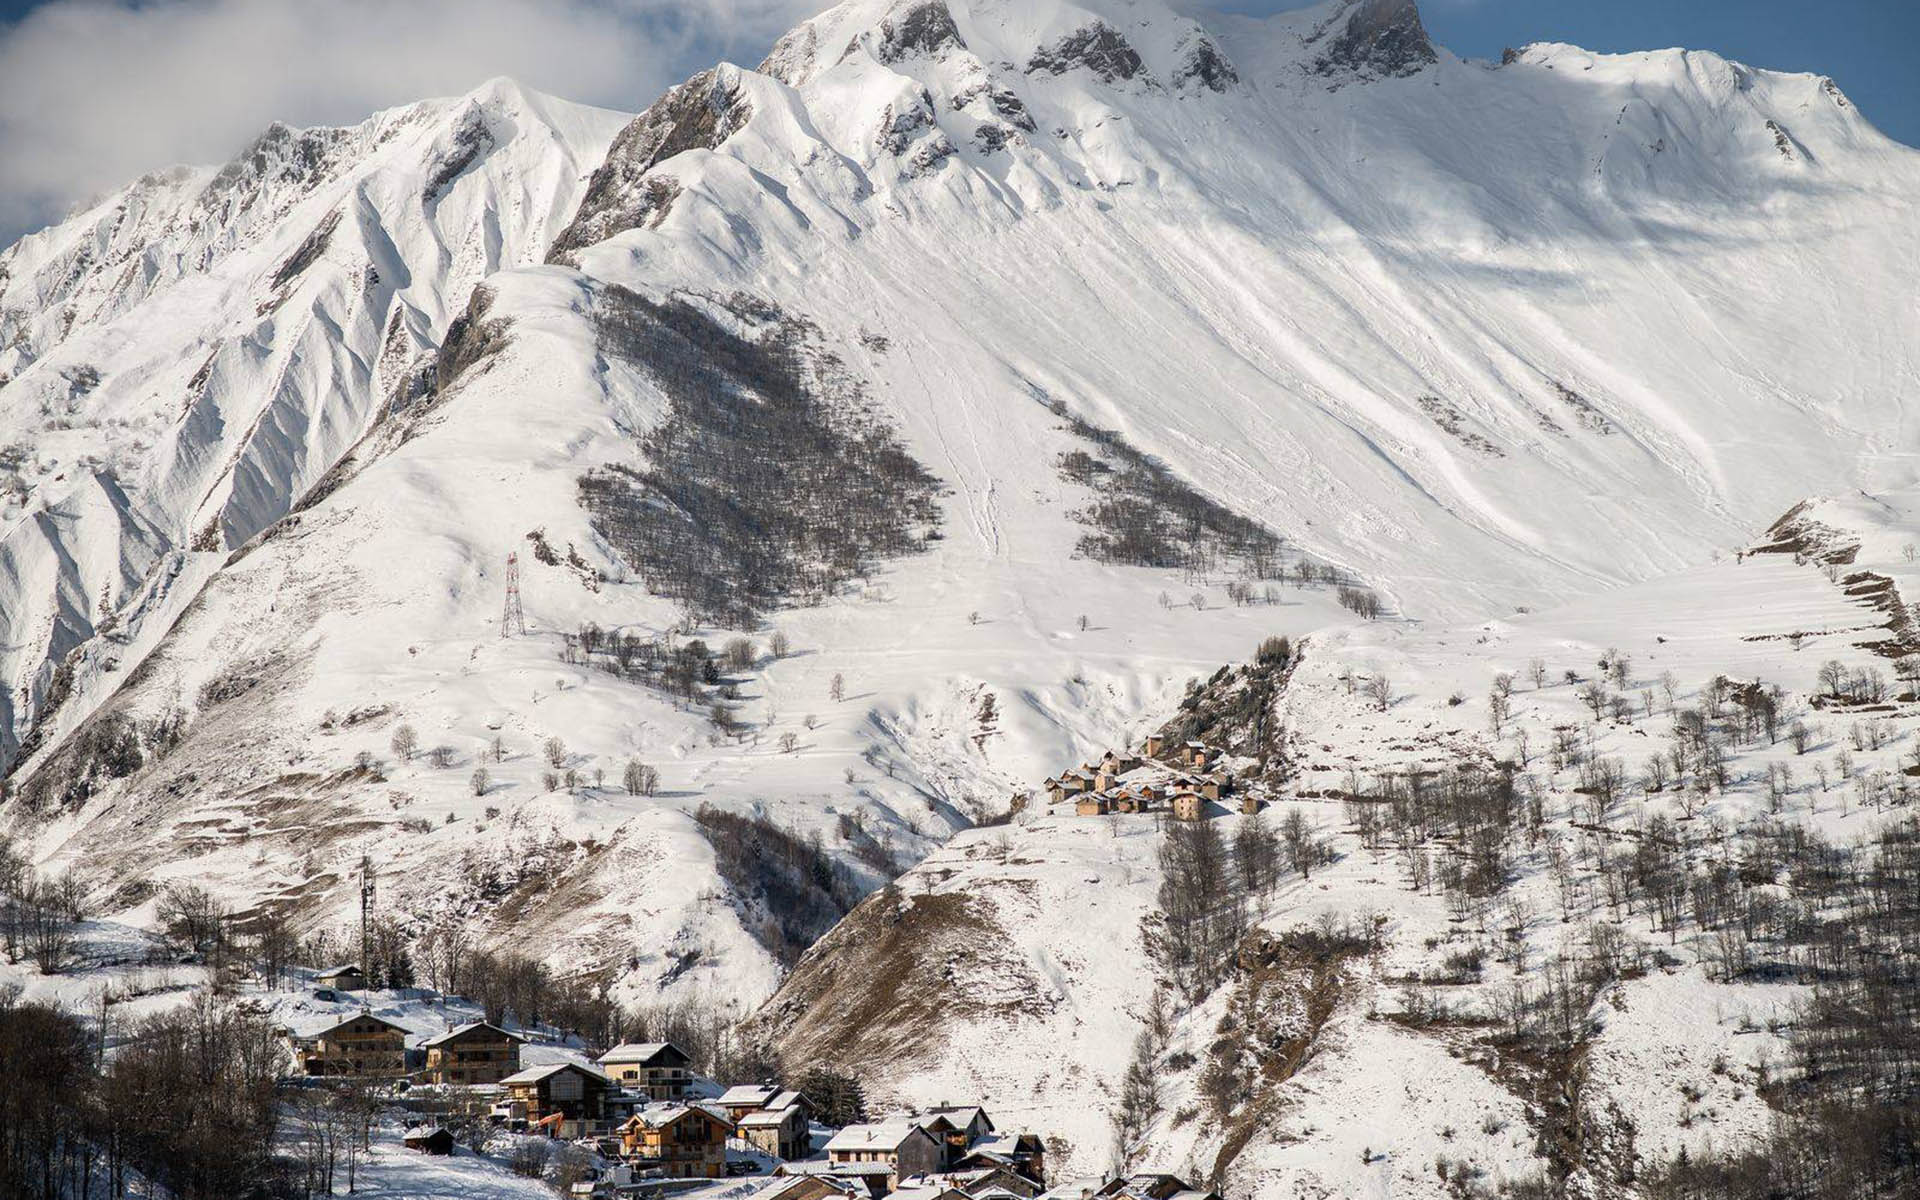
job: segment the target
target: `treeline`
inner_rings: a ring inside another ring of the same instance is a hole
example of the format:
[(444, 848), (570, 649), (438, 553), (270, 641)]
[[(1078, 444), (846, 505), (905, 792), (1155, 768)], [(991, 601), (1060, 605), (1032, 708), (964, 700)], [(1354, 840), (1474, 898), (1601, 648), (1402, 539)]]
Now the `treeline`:
[[(757, 911), (749, 915), (748, 928), (778, 961), (789, 967), (865, 896), (852, 874), (829, 854), (817, 834), (804, 836), (758, 815), (745, 815), (702, 804), (693, 816), (713, 848), (719, 873), (736, 895), (757, 904)], [(901, 871), (897, 864), (889, 863), (889, 879)]]
[(16, 993), (0, 991), (0, 1166), (0, 1194), (87, 1200), (145, 1194), (158, 1189), (185, 1200), (223, 1200), (268, 1192), (284, 1174), (271, 1155), (279, 1117), (274, 1083), (284, 1057), (273, 1028), (262, 1016), (207, 996), (172, 1013), (147, 1019), (124, 1034), (124, 1041), (102, 1056), (103, 1033), (57, 1007), (19, 1002)]
[(1684, 1156), (1650, 1171), (1645, 1192), (1656, 1200), (1854, 1200), (1888, 1200), (1920, 1194), (1920, 818), (1906, 817), (1861, 846), (1837, 846), (1806, 830), (1762, 829), (1751, 843), (1751, 853), (1721, 864), (1723, 902), (1703, 917), (1714, 945), (1727, 944), (1720, 965), (1742, 977), (1787, 977), (1815, 981), (1814, 994), (1793, 1023), (1791, 1067), (1760, 1083), (1778, 1118), (1773, 1133), (1757, 1148), (1722, 1158)]
[(878, 561), (919, 551), (938, 530), (937, 483), (842, 375), (839, 360), (813, 348), (817, 330), (762, 303), (736, 297), (729, 314), (754, 333), (743, 333), (681, 296), (655, 301), (616, 286), (605, 290), (595, 312), (600, 350), (649, 374), (669, 398), (666, 417), (642, 439), (647, 466), (592, 472), (579, 481), (580, 496), (596, 529), (655, 593), (678, 600), (701, 621), (743, 629), (757, 624), (765, 612), (792, 602), (814, 603), (869, 572)]
[(1096, 492), (1094, 503), (1070, 515), (1091, 529), (1078, 540), (1078, 553), (1099, 561), (1185, 571), (1196, 577), (1221, 566), (1232, 566), (1255, 579), (1281, 578), (1284, 541), (1264, 526), (1221, 505), (1183, 481), (1159, 461), (1135, 448), (1117, 431), (1099, 427), (1070, 412), (1062, 400), (1052, 399), (1044, 401), (1073, 434), (1094, 446), (1094, 452), (1075, 450), (1062, 453), (1057, 464), (1062, 477)]
[(1305, 879), (1333, 853), (1298, 809), (1292, 809), (1277, 831), (1263, 820), (1242, 820), (1230, 844), (1213, 821), (1175, 822), (1166, 827), (1156, 857), (1163, 878), (1157, 895), (1158, 911), (1150, 916), (1143, 935), (1150, 954), (1185, 1003), (1197, 1004), (1233, 969), (1236, 953), (1251, 926), (1251, 911), (1258, 899), (1270, 894), (1290, 870)]

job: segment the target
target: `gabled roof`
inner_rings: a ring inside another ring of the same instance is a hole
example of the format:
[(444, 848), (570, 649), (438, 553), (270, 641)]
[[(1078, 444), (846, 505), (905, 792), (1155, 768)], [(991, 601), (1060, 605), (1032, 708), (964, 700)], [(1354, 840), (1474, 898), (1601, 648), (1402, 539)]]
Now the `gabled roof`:
[(695, 1103), (691, 1104), (655, 1104), (645, 1106), (635, 1111), (632, 1118), (650, 1128), (661, 1129), (672, 1125), (692, 1114), (697, 1113), (723, 1126), (731, 1127), (732, 1121), (727, 1113), (709, 1104)]
[(916, 1123), (907, 1119), (886, 1122), (849, 1125), (838, 1132), (826, 1144), (826, 1151), (896, 1151), (915, 1135), (930, 1136)]
[(597, 1061), (603, 1064), (622, 1064), (655, 1065), (655, 1060), (669, 1052), (682, 1063), (689, 1061), (687, 1055), (671, 1043), (624, 1043), (601, 1055)]
[(317, 979), (331, 977), (348, 973), (363, 975), (364, 973), (357, 964), (347, 963), (326, 968), (315, 972), (313, 978)]
[(970, 1127), (977, 1121), (987, 1130), (991, 1130), (995, 1127), (982, 1106), (972, 1105), (967, 1106), (937, 1105), (926, 1110), (931, 1115), (939, 1115), (947, 1117), (954, 1125), (956, 1129), (964, 1129)]
[(782, 1124), (790, 1118), (802, 1112), (798, 1105), (788, 1105), (777, 1110), (765, 1109), (747, 1115), (738, 1122), (742, 1128), (751, 1127), (757, 1128), (774, 1127)]
[(507, 1077), (500, 1082), (504, 1084), (527, 1084), (536, 1083), (560, 1072), (569, 1070), (576, 1071), (588, 1077), (609, 1085), (613, 1082), (603, 1073), (593, 1068), (577, 1062), (569, 1061), (542, 1065), (528, 1068)]
[(788, 1089), (780, 1092), (765, 1105), (769, 1109), (782, 1109), (794, 1106), (801, 1106), (812, 1107), (812, 1102), (800, 1091), (793, 1089)]
[(526, 1038), (479, 1020), (460, 1025), (421, 1042), (420, 1046), (424, 1048), (445, 1045), (478, 1031), (489, 1031), (498, 1036), (515, 1042), (524, 1043)]
[(404, 1035), (408, 1032), (404, 1027), (367, 1011), (356, 1011), (343, 1014), (334, 1014), (320, 1019), (320, 1023), (292, 1031), (296, 1037), (309, 1040), (320, 1037), (358, 1021), (370, 1020)]
[(778, 1085), (770, 1084), (746, 1084), (729, 1087), (717, 1100), (722, 1106), (744, 1105), (755, 1105), (766, 1106), (780, 1091)]

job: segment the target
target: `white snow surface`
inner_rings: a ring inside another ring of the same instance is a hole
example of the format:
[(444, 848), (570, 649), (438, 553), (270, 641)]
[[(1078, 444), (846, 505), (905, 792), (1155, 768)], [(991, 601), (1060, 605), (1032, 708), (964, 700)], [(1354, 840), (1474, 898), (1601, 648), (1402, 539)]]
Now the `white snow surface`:
[[(1542, 44), (1503, 68), (1448, 56), (1405, 76), (1322, 66), (1346, 0), (1265, 20), (1179, 14), (1159, 0), (951, 0), (952, 39), (902, 46), (907, 3), (853, 0), (796, 29), (760, 69), (722, 68), (748, 114), (723, 142), (669, 156), (648, 171), (674, 198), (637, 227), (545, 264), (625, 118), (497, 84), (337, 130), (273, 131), (234, 165), (154, 175), (0, 256), (0, 754), (41, 723), (13, 778), (24, 782), (99, 708), (189, 720), (178, 749), (65, 812), (7, 815), (45, 866), (96, 872), (105, 894), (132, 880), (207, 882), (241, 906), (280, 900), (317, 926), (345, 916), (362, 854), (379, 865), (382, 903), (417, 927), (456, 920), (571, 969), (608, 968), (634, 999), (670, 990), (751, 1008), (782, 976), (756, 932), (769, 916), (729, 890), (689, 813), (706, 803), (815, 831), (871, 885), (848, 824), (917, 857), (1051, 773), (1158, 725), (1190, 678), (1246, 657), (1264, 635), (1316, 633), (1289, 724), (1329, 779), (1409, 718), (1473, 727), (1496, 656), (1619, 644), (1696, 682), (1705, 660), (1784, 671), (1782, 642), (1739, 643), (1743, 631), (1874, 625), (1814, 572), (1770, 559), (1707, 565), (1806, 496), (1839, 495), (1834, 521), (1872, 520), (1871, 554), (1898, 568), (1913, 487), (1920, 155), (1881, 136), (1830, 82), (1678, 50), (1613, 56)], [(714, 745), (701, 714), (559, 657), (559, 635), (585, 621), (648, 635), (679, 624), (588, 527), (576, 483), (588, 468), (633, 465), (666, 400), (654, 378), (597, 353), (591, 308), (612, 284), (650, 295), (753, 296), (811, 321), (945, 491), (943, 539), (818, 606), (774, 616), (799, 653), (746, 674), (742, 713), (759, 737)], [(1087, 494), (1054, 468), (1075, 441), (1042, 401), (1119, 432), (1200, 490), (1383, 591), (1396, 620), (1355, 630), (1323, 589), (1286, 589), (1280, 606), (1227, 604), (1225, 577), (1106, 566), (1073, 556)], [(1083, 1041), (1019, 1042), (1021, 1078), (975, 1081), (1051, 1096), (1033, 1121), (1088, 1145), (1142, 986), (1096, 963), (1059, 985)], [(1117, 940), (1152, 893), (1128, 840), (1059, 824), (1063, 904), (1097, 875)], [(436, 347), (483, 280), (506, 347), (421, 404)], [(1138, 71), (1034, 66), (1097, 19), (1138, 52)], [(1352, 853), (1324, 896), (1443, 922)], [(1379, 658), (1409, 699), (1379, 720), (1321, 670)], [(529, 636), (501, 639), (502, 563), (520, 550)], [(453, 765), (396, 762), (388, 741), (403, 722)], [(549, 790), (539, 746), (555, 736), (584, 786)], [(629, 798), (616, 783), (633, 756), (661, 769), (660, 795)], [(1233, 67), (1217, 90), (1186, 71), (1202, 41)], [(1427, 1049), (1421, 1095), (1455, 1094), (1456, 1067)], [(1366, 1024), (1349, 1044), (1378, 1046), (1391, 1062), (1411, 1034)], [(1355, 1137), (1351, 1092), (1308, 1124)], [(1430, 1179), (1431, 1144), (1409, 1130), (1405, 1171)], [(202, 706), (208, 682), (250, 680), (244, 699)], [(552, 567), (526, 553), (535, 530), (563, 555)], [(1464, 687), (1472, 708), (1432, 704)]]

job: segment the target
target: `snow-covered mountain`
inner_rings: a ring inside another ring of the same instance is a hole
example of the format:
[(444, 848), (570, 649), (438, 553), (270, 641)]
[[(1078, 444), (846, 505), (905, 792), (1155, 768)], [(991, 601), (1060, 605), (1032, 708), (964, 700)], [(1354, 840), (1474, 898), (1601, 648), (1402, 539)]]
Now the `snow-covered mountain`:
[[(750, 1003), (780, 981), (783, 902), (724, 859), (713, 813), (756, 816), (820, 840), (859, 893), (1067, 762), (1159, 723), (1190, 679), (1247, 656), (1264, 635), (1350, 623), (1327, 585), (1276, 584), (1276, 603), (1236, 604), (1226, 588), (1306, 565), (1376, 589), (1399, 617), (1457, 620), (1562, 602), (1699, 565), (1809, 495), (1912, 484), (1920, 155), (1881, 136), (1832, 83), (1677, 50), (1610, 57), (1550, 44), (1479, 64), (1430, 45), (1410, 0), (1342, 0), (1269, 19), (1181, 14), (1160, 0), (850, 0), (795, 28), (756, 70), (722, 63), (629, 120), (498, 85), (331, 131), (274, 130), (233, 165), (153, 177), (0, 255), (0, 459), (7, 483), (0, 617), (13, 823), (48, 863), (93, 869), (136, 912), (155, 883), (187, 874), (318, 923), (338, 916), (363, 853), (383, 868), (383, 902), (415, 923), (454, 919), (647, 992), (721, 986)], [(694, 704), (562, 641), (589, 621), (661, 648), (747, 636), (755, 646)], [(528, 636), (502, 638), (505, 557), (518, 551)], [(631, 760), (659, 769), (656, 795), (619, 786)], [(404, 724), (423, 753), (390, 749)]]
[(59, 663), (106, 625), (167, 624), (221, 557), (281, 518), (383, 414), (418, 400), (447, 327), (479, 280), (500, 269), (536, 262), (577, 205), (583, 182), (623, 120), (618, 115), (554, 100), (499, 80), (458, 101), (427, 102), (385, 112), (354, 128), (295, 130), (276, 124), (235, 160), (217, 169), (181, 168), (154, 174), (0, 253), (0, 489), (0, 563), (0, 669), (10, 685), (0, 700), (0, 756), (8, 757), (38, 716), (60, 707)]

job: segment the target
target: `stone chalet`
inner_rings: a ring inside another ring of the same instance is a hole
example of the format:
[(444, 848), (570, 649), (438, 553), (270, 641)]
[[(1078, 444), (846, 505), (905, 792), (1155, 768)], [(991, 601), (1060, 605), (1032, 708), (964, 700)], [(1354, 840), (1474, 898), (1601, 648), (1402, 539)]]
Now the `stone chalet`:
[(915, 1121), (910, 1119), (847, 1126), (833, 1136), (825, 1146), (829, 1163), (834, 1167), (883, 1165), (887, 1168), (889, 1190), (897, 1187), (900, 1180), (910, 1176), (936, 1173), (944, 1167), (948, 1148), (946, 1142)]

